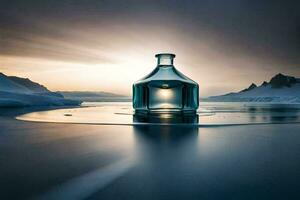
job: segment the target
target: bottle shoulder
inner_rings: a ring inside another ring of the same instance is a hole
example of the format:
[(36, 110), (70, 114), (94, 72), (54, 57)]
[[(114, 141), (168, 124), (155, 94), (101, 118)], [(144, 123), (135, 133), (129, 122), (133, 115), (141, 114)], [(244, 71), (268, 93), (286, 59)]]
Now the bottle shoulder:
[(175, 81), (179, 81), (192, 84), (198, 85), (196, 82), (189, 78), (179, 71), (173, 66), (167, 66), (161, 67), (157, 66), (152, 72), (143, 78), (135, 82), (134, 84), (141, 84), (153, 81), (166, 81), (170, 80)]

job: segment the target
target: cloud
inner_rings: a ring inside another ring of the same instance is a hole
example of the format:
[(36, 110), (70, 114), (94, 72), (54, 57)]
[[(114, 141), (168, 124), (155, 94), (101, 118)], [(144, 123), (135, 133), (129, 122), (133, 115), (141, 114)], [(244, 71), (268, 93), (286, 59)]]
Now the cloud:
[[(102, 84), (111, 85), (114, 90), (123, 91), (126, 85), (128, 94), (130, 90), (130, 84), (136, 79), (150, 71), (155, 65), (154, 54), (160, 52), (170, 52), (178, 54), (174, 63), (180, 70), (199, 82), (203, 93), (208, 95), (218, 91), (227, 91), (240, 89), (252, 82), (260, 82), (279, 72), (300, 76), (299, 66), (300, 62), (300, 28), (299, 3), (288, 1), (283, 4), (271, 1), (244, 1), (230, 0), (225, 2), (204, 0), (198, 1), (99, 1), (92, 0), (88, 1), (66, 0), (53, 2), (31, 1), (4, 1), (0, 7), (0, 56), (8, 58), (16, 57), (15, 61), (5, 62), (0, 63), (0, 71), (10, 67), (10, 72), (23, 73), (27, 70), (26, 75), (30, 75), (30, 71), (35, 71), (26, 64), (27, 68), (20, 69), (22, 62), (21, 58), (33, 59), (38, 69), (55, 71), (58, 67), (73, 71), (70, 66), (74, 65), (74, 74), (79, 74), (78, 69), (84, 74), (84, 67), (91, 74), (101, 73), (97, 67), (102, 66), (102, 75), (106, 81), (92, 82), (101, 88)], [(115, 75), (121, 72), (126, 74), (130, 73), (121, 87), (117, 84)], [(80, 77), (72, 79), (74, 85), (80, 85)], [(83, 82), (87, 88), (98, 89), (86, 82)], [(56, 61), (64, 64), (54, 65)], [(54, 88), (60, 88), (56, 84)]]

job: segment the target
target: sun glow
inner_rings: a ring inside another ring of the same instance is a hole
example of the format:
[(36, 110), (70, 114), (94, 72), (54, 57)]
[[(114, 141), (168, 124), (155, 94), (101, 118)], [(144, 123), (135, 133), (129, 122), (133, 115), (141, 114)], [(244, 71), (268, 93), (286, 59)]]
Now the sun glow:
[[(108, 91), (120, 94), (128, 95), (131, 91), (132, 82), (145, 75), (145, 72), (150, 72), (153, 68), (151, 58), (149, 55), (150, 61), (141, 56), (137, 58), (134, 56), (115, 56), (119, 53), (110, 57), (116, 61), (109, 63), (85, 63), (65, 61), (57, 61), (49, 59), (36, 58), (32, 57), (10, 56), (0, 56), (0, 72), (10, 75), (25, 77), (44, 85), (49, 89), (55, 91), (59, 90), (76, 91), (80, 90), (85, 91)], [(145, 65), (141, 65), (141, 63), (146, 63)]]
[(158, 92), (158, 96), (159, 96), (166, 100), (173, 98), (173, 92), (169, 89), (160, 89)]

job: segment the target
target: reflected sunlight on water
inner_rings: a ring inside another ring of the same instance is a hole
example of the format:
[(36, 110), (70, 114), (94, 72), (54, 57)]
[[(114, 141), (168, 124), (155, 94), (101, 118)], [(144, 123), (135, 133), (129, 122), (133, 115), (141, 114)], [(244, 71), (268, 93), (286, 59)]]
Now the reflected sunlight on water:
[(202, 103), (195, 120), (187, 119), (176, 116), (173, 121), (169, 118), (164, 117), (164, 120), (159, 120), (152, 118), (138, 118), (134, 115), (134, 111), (131, 106), (131, 103), (85, 103), (82, 107), (78, 108), (60, 109), (35, 112), (16, 117), (20, 120), (42, 122), (72, 123), (91, 124), (124, 125), (154, 124), (158, 123), (163, 124), (180, 124), (200, 126), (219, 125), (230, 125), (253, 124), (276, 123), (296, 123), (300, 122), (300, 105), (260, 104), (226, 103)]
[[(0, 165), (2, 182), (1, 186), (6, 197), (0, 199), (28, 199), (33, 196), (42, 199), (160, 199), (200, 199), (204, 197), (208, 199), (283, 199), (288, 194), (287, 199), (300, 199), (288, 197), (298, 196), (300, 159), (299, 158), (299, 124), (288, 124), (255, 126), (240, 126), (214, 127), (218, 123), (246, 122), (252, 124), (257, 122), (278, 123), (295, 123), (299, 121), (299, 108), (294, 105), (255, 105), (212, 103), (203, 103), (199, 115), (199, 125), (194, 122), (186, 121), (183, 126), (166, 126), (154, 125), (156, 118), (150, 126), (148, 122), (133, 122), (131, 104), (115, 103), (99, 103), (84, 105), (89, 107), (62, 109), (30, 113), (20, 117), (33, 116), (38, 120), (47, 120), (80, 123), (85, 120), (85, 124), (33, 123), (20, 121), (9, 118), (0, 121), (3, 146), (1, 150), (5, 161)], [(96, 122), (103, 119), (112, 126), (89, 125), (91, 121)], [(134, 125), (130, 126), (114, 126), (119, 119)], [(200, 127), (206, 122), (206, 127)], [(173, 117), (166, 115), (166, 119)], [(137, 126), (144, 123), (148, 125)], [(182, 119), (176, 119), (181, 123)]]

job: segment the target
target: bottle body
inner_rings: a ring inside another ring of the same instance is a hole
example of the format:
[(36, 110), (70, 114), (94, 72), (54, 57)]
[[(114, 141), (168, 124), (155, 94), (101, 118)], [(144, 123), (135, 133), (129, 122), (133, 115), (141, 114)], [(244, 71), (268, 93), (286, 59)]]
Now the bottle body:
[[(138, 113), (195, 113), (199, 105), (199, 89), (198, 84), (185, 76), (175, 69), (173, 65), (173, 59), (171, 63), (164, 57), (158, 62), (158, 66), (154, 70), (154, 71), (144, 78), (136, 82), (133, 86), (133, 106), (137, 114)], [(158, 54), (159, 56), (170, 55), (171, 60), (176, 56), (172, 54)]]

